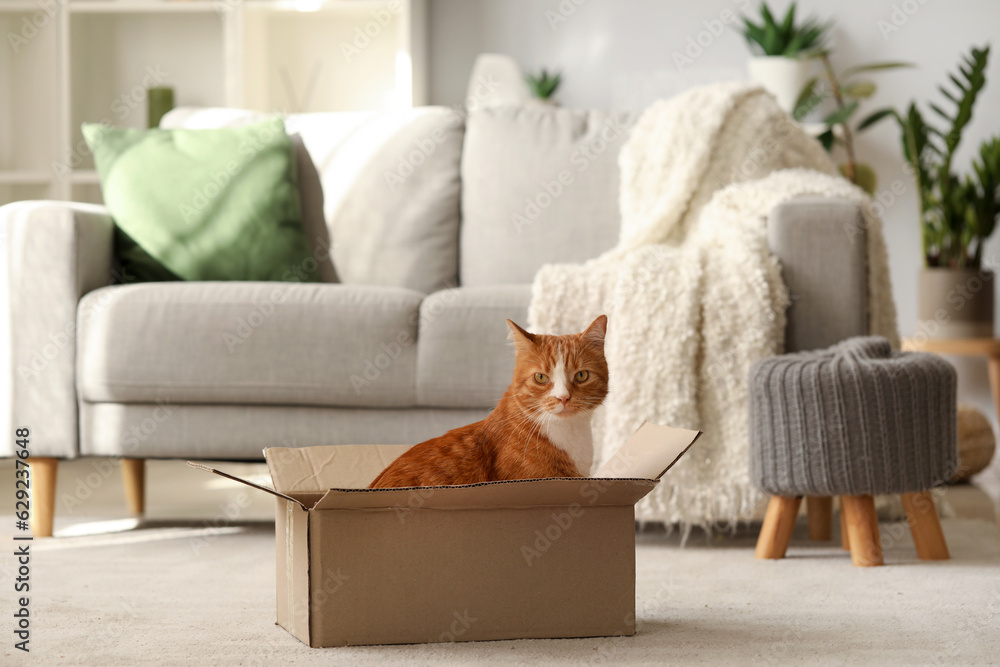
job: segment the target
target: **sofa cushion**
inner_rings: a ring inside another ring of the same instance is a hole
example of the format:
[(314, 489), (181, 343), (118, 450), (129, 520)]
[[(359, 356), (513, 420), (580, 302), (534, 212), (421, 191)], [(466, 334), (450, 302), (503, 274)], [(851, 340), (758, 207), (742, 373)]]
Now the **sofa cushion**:
[(397, 288), (292, 283), (210, 282), (202, 283), (167, 283), (104, 287), (83, 297), (78, 308), (78, 390), (83, 400), (94, 402), (150, 403), (277, 404), (376, 407), (405, 407), (415, 405), (416, 337), (421, 293)]
[(401, 113), (340, 113), (306, 114), (290, 117), (286, 122), (289, 132), (299, 132), (319, 168), (325, 201), (325, 212), (333, 242), (334, 264), (343, 283), (402, 287), (428, 293), (457, 284), (461, 185), (459, 169), (464, 130), (462, 117), (449, 108), (425, 107)]
[(146, 130), (112, 127), (98, 123), (84, 123), (82, 131), (100, 173), (102, 194), (116, 225), (116, 253), (126, 275), (134, 281), (190, 280), (265, 280), (310, 281), (318, 278), (303, 225), (294, 148), (280, 119), (272, 117), (241, 128)]
[(585, 261), (612, 247), (618, 239), (620, 220), (618, 205), (618, 154), (636, 117), (630, 114), (529, 107), (492, 107), (474, 111), (468, 118), (462, 161), (462, 226), (460, 244), (460, 284), (467, 286), (529, 283), (543, 263)]
[(511, 382), (514, 365), (514, 348), (507, 343), (508, 328), (504, 320), (511, 319), (522, 326), (526, 324), (527, 309), (531, 294), (531, 285), (509, 285), (505, 286), (465, 287), (440, 291), (427, 297), (421, 305), (419, 340), (417, 348), (417, 401), (420, 406), (458, 408), (493, 408)]
[[(285, 118), (286, 131), (299, 134), (319, 173), (323, 191), (324, 209), (337, 273), (342, 283), (402, 287), (427, 293), (457, 284), (458, 260), (460, 176), (459, 170), (464, 132), (463, 116), (445, 107), (424, 107), (403, 112), (341, 112), (298, 114)], [(242, 125), (259, 118), (255, 112), (221, 109), (184, 109), (172, 110), (161, 122), (162, 127), (208, 127)]]

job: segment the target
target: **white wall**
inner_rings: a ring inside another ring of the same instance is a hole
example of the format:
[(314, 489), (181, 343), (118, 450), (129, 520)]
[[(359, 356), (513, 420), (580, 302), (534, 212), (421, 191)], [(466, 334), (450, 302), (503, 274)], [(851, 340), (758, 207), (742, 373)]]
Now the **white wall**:
[[(755, 12), (757, 3), (749, 0), (430, 0), (430, 100), (436, 104), (456, 104), (462, 100), (473, 60), (480, 51), (512, 54), (525, 69), (558, 68), (565, 73), (559, 100), (567, 107), (635, 108), (696, 83), (724, 78), (745, 78), (746, 44), (732, 22), (685, 68), (675, 64), (675, 54), (683, 54), (693, 40), (718, 18), (727, 10)], [(880, 89), (867, 108), (887, 105), (902, 108), (910, 101), (942, 100), (937, 88), (972, 45), (981, 46), (1000, 34), (1000, 3), (996, 0), (893, 0), (800, 0), (798, 12), (836, 19), (833, 41), (837, 68), (878, 60), (906, 60), (918, 66), (912, 70), (900, 70), (873, 76)], [(889, 121), (860, 136), (859, 157), (877, 168), (881, 191), (901, 179), (907, 188), (902, 198), (888, 205), (885, 220), (893, 283), (902, 334), (913, 333), (916, 323), (916, 276), (922, 264), (915, 189), (903, 174), (897, 127)], [(964, 167), (981, 140), (1000, 132), (1000, 44), (992, 54), (985, 87), (956, 163)], [(991, 408), (984, 363), (978, 361), (959, 362), (962, 398)], [(1000, 233), (986, 249), (1000, 266)], [(771, 7), (783, 12), (789, 1), (772, 0)]]

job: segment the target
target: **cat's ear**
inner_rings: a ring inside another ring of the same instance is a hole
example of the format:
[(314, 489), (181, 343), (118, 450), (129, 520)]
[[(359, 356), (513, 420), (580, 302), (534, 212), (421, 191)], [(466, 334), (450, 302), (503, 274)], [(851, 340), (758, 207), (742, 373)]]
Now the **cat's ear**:
[(506, 321), (510, 331), (509, 339), (512, 341), (517, 349), (521, 349), (523, 347), (534, 343), (536, 339), (534, 334), (528, 332), (509, 319)]
[(603, 348), (604, 341), (606, 336), (608, 320), (606, 316), (602, 314), (594, 320), (590, 326), (583, 332), (583, 340), (587, 343)]

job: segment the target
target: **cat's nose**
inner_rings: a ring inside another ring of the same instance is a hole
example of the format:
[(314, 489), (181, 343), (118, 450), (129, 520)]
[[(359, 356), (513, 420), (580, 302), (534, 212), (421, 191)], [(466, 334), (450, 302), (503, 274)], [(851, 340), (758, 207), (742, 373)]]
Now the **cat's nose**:
[(563, 396), (565, 397), (559, 397), (558, 399), (561, 403), (563, 407), (567, 407), (566, 406), (568, 402), (569, 398), (568, 396)]

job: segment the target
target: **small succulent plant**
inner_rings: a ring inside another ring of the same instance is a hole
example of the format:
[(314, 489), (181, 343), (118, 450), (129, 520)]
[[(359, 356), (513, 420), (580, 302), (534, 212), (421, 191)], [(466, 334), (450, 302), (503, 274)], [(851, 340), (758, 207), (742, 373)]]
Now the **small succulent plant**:
[(810, 54), (823, 48), (829, 25), (810, 17), (800, 24), (795, 23), (796, 4), (793, 2), (780, 22), (776, 21), (765, 1), (759, 6), (762, 23), (758, 24), (743, 16), (743, 33), (751, 49), (765, 56), (782, 56), (792, 58)]
[(544, 67), (538, 75), (526, 74), (525, 79), (533, 95), (537, 98), (543, 100), (548, 100), (553, 97), (561, 83), (561, 73), (557, 72), (549, 73)]

